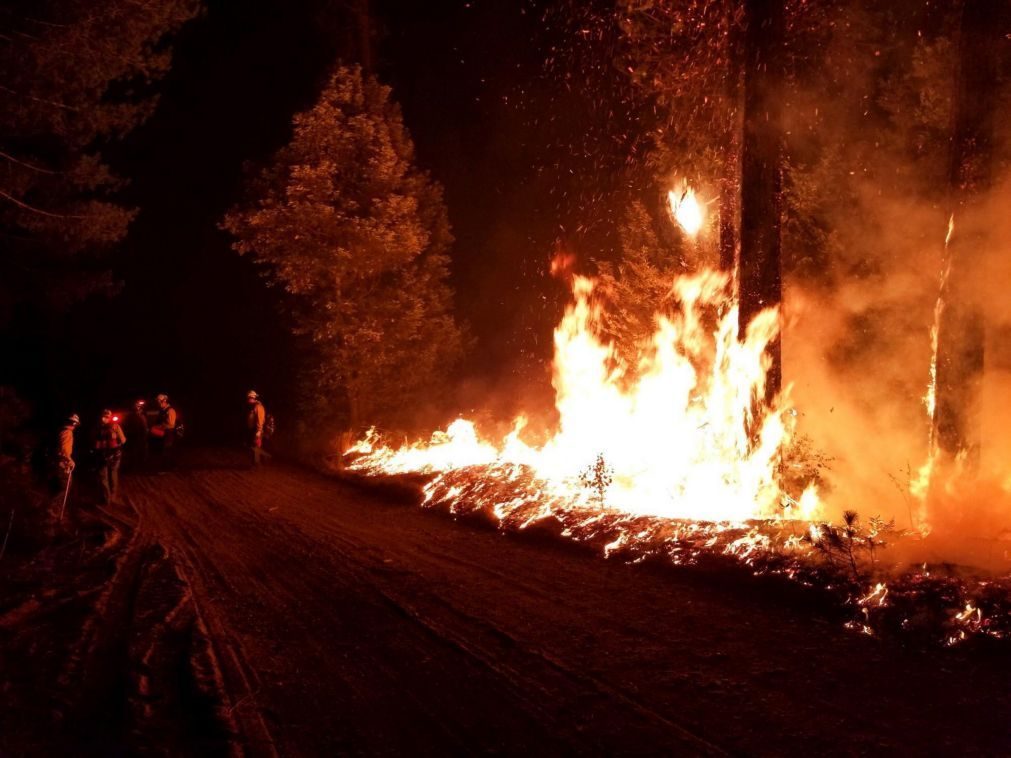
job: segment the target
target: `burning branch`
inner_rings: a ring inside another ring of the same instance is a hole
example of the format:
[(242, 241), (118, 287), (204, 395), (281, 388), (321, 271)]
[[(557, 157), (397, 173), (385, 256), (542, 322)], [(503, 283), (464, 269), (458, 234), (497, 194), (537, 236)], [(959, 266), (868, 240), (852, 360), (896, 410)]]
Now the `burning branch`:
[(694, 238), (700, 231), (704, 221), (704, 206), (699, 203), (694, 190), (685, 183), (680, 191), (672, 190), (668, 192), (668, 200), (671, 213), (678, 224), (687, 235)]

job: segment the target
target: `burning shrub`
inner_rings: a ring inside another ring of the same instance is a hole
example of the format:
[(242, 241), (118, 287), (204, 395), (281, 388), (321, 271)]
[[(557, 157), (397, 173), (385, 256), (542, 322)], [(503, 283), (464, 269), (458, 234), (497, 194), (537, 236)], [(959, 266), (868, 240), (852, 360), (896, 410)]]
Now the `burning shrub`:
[(830, 469), (833, 459), (817, 447), (811, 437), (804, 433), (793, 438), (783, 448), (778, 469), (778, 479), (783, 490), (791, 499), (786, 504), (797, 503), (803, 497), (803, 493), (813, 485), (819, 493), (826, 494), (828, 487), (826, 476)]
[(834, 568), (843, 567), (848, 570), (853, 581), (858, 583), (865, 577), (860, 565), (869, 561), (872, 571), (876, 564), (876, 551), (886, 546), (885, 536), (896, 533), (894, 521), (885, 522), (879, 517), (872, 517), (866, 528), (861, 525), (858, 513), (848, 509), (843, 514), (843, 523), (839, 525), (824, 523), (812, 525), (809, 533), (806, 538), (818, 553)]

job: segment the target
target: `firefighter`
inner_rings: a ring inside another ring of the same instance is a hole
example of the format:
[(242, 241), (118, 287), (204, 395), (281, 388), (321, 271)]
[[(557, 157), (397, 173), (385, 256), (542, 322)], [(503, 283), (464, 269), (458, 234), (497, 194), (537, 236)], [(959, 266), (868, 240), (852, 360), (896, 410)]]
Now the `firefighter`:
[(80, 417), (76, 414), (71, 414), (65, 421), (58, 435), (58, 441), (54, 465), (54, 487), (62, 496), (68, 488), (70, 478), (75, 467), (75, 462), (73, 457), (74, 449), (74, 434), (80, 424)]
[(257, 392), (250, 390), (247, 394), (248, 413), (247, 418), (247, 436), (252, 458), (252, 464), (254, 468), (259, 466), (264, 458), (270, 458), (270, 454), (263, 449), (264, 431), (267, 416), (265, 408)]
[(177, 413), (171, 404), (167, 395), (163, 393), (158, 395), (156, 399), (158, 406), (155, 422), (149, 429), (149, 435), (153, 450), (162, 458), (163, 464), (167, 463), (175, 440)]
[(142, 399), (138, 399), (134, 404), (132, 410), (123, 421), (124, 431), (129, 431), (128, 438), (130, 442), (126, 449), (126, 457), (129, 468), (135, 470), (141, 470), (147, 465), (149, 442), (148, 438), (149, 432), (148, 418), (146, 411), (146, 402)]
[(106, 409), (102, 411), (100, 423), (94, 442), (94, 448), (97, 455), (99, 479), (104, 505), (110, 505), (118, 494), (118, 488), (119, 470), (122, 458), (122, 448), (126, 441), (126, 436), (111, 410)]

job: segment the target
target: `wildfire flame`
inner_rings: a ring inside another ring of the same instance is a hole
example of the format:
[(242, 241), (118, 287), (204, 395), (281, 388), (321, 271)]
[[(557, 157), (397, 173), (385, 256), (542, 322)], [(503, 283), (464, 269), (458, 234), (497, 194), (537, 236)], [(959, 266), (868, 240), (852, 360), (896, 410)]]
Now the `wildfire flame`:
[[(944, 309), (944, 303), (940, 294), (935, 302), (934, 315), (934, 321), (930, 329), (931, 351), (931, 358), (928, 387), (923, 399), (929, 419), (933, 420), (936, 406), (936, 391), (939, 327)], [(947, 257), (940, 278), (940, 285), (939, 289), (942, 293), (950, 273), (950, 261)], [(954, 214), (949, 219), (945, 242), (945, 249), (947, 250), (954, 232)]]
[[(676, 279), (670, 295), (680, 306), (676, 316), (658, 316), (651, 341), (639, 349), (637, 366), (624, 365), (614, 346), (601, 337), (602, 306), (591, 279), (575, 275), (572, 280), (573, 299), (554, 334), (553, 382), (558, 416), (557, 430), (542, 446), (532, 446), (520, 438), (526, 421), (518, 418), (511, 433), (497, 443), (481, 438), (472, 422), (460, 418), (426, 442), (395, 448), (384, 446), (373, 432), (355, 446), (352, 469), (380, 473), (426, 472), (437, 475), (425, 490), (429, 498), (461, 498), (460, 478), (483, 483), (467, 491), (467, 498), (484, 498), (500, 519), (522, 503), (543, 502), (543, 516), (555, 509), (601, 507), (630, 514), (712, 521), (739, 521), (777, 516), (785, 505), (798, 505), (779, 489), (776, 468), (782, 448), (790, 439), (792, 416), (785, 411), (785, 395), (772, 407), (761, 407), (769, 361), (765, 348), (779, 334), (778, 311), (770, 308), (754, 318), (742, 340), (737, 337), (738, 309), (732, 298), (727, 274), (708, 271)], [(806, 516), (817, 510), (817, 494), (809, 487), (798, 503)]]
[(668, 201), (672, 215), (684, 232), (694, 238), (699, 232), (703, 224), (705, 215), (704, 205), (699, 202), (693, 189), (685, 184), (680, 191), (674, 190), (668, 191)]
[(565, 280), (572, 274), (576, 258), (573, 254), (563, 251), (558, 251), (552, 258), (550, 262), (550, 274), (554, 277)]
[(927, 509), (927, 500), (939, 452), (934, 435), (934, 424), (937, 396), (937, 377), (940, 323), (944, 313), (944, 305), (943, 295), (950, 272), (951, 262), (947, 253), (955, 228), (954, 213), (949, 218), (944, 244), (945, 252), (945, 260), (940, 276), (939, 294), (934, 306), (934, 319), (930, 331), (931, 357), (927, 390), (922, 399), (927, 411), (929, 423), (927, 460), (918, 468), (916, 475), (909, 483), (910, 493), (920, 502), (917, 529), (925, 536), (930, 531)]
[(887, 585), (882, 582), (878, 582), (870, 592), (864, 596), (858, 599), (857, 604), (861, 606), (875, 605), (880, 607), (885, 605), (889, 591)]
[[(707, 271), (677, 279), (670, 294), (676, 313), (656, 317), (656, 331), (630, 364), (623, 363), (618, 350), (601, 336), (606, 315), (592, 279), (579, 276), (568, 278), (574, 296), (554, 334), (553, 382), (558, 417), (554, 433), (538, 446), (523, 439), (527, 418), (517, 418), (511, 431), (499, 439), (484, 438), (471, 420), (459, 419), (424, 442), (393, 447), (372, 430), (349, 451), (350, 469), (368, 473), (425, 473), (429, 478), (423, 489), (425, 503), (462, 516), (477, 513), (496, 519), (502, 529), (521, 530), (537, 523), (565, 538), (597, 545), (604, 556), (635, 562), (660, 558), (677, 565), (692, 565), (705, 555), (731, 558), (759, 573), (777, 573), (810, 586), (812, 565), (808, 561), (827, 532), (822, 522), (826, 515), (813, 481), (799, 494), (783, 491), (777, 469), (792, 432), (793, 414), (787, 404), (789, 388), (770, 405), (762, 405), (768, 360), (764, 349), (778, 334), (778, 312), (769, 309), (755, 317), (741, 339), (737, 329), (738, 312), (726, 274)], [(865, 586), (858, 595), (846, 594), (854, 614), (844, 627), (872, 637), (898, 614), (908, 626), (911, 600), (931, 591), (931, 574), (926, 563), (912, 578), (897, 576)], [(1004, 639), (1011, 622), (981, 608), (968, 592), (949, 611), (940, 640), (952, 646), (981, 635)], [(811, 521), (801, 531), (792, 519)]]

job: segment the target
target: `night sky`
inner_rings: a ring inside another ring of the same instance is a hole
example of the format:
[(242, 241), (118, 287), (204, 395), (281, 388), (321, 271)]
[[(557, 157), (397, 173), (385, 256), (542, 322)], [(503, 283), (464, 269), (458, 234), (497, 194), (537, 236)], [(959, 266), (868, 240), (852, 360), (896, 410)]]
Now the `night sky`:
[[(248, 262), (234, 254), (217, 221), (241, 193), (244, 166), (264, 161), (289, 138), (291, 115), (312, 105), (324, 75), (347, 47), (348, 30), (335, 21), (326, 1), (237, 3), (207, 0), (205, 14), (185, 27), (175, 41), (173, 70), (160, 85), (161, 101), (152, 119), (107, 152), (114, 166), (133, 179), (123, 199), (141, 210), (116, 258), (115, 273), (123, 288), (115, 298), (92, 298), (45, 340), (25, 339), (21, 371), (34, 379), (36, 400), (48, 400), (55, 414), (72, 407), (85, 412), (165, 390), (208, 431), (240, 411), (242, 394), (253, 386), (283, 413), (293, 372), (292, 347), (272, 293)], [(606, 45), (595, 44), (597, 59), (582, 58), (571, 42), (573, 18), (561, 3), (538, 0), (399, 2), (387, 0), (376, 3), (376, 73), (392, 88), (416, 145), (419, 165), (443, 185), (455, 236), (452, 270), (458, 314), (469, 326), (475, 343), (461, 370), (461, 386), (471, 386), (471, 404), (486, 388), (546, 384), (552, 330), (567, 297), (563, 286), (547, 275), (549, 258), (560, 247), (579, 253), (584, 264), (613, 245), (612, 205), (626, 183), (630, 111), (603, 107), (623, 78), (610, 69)]]

